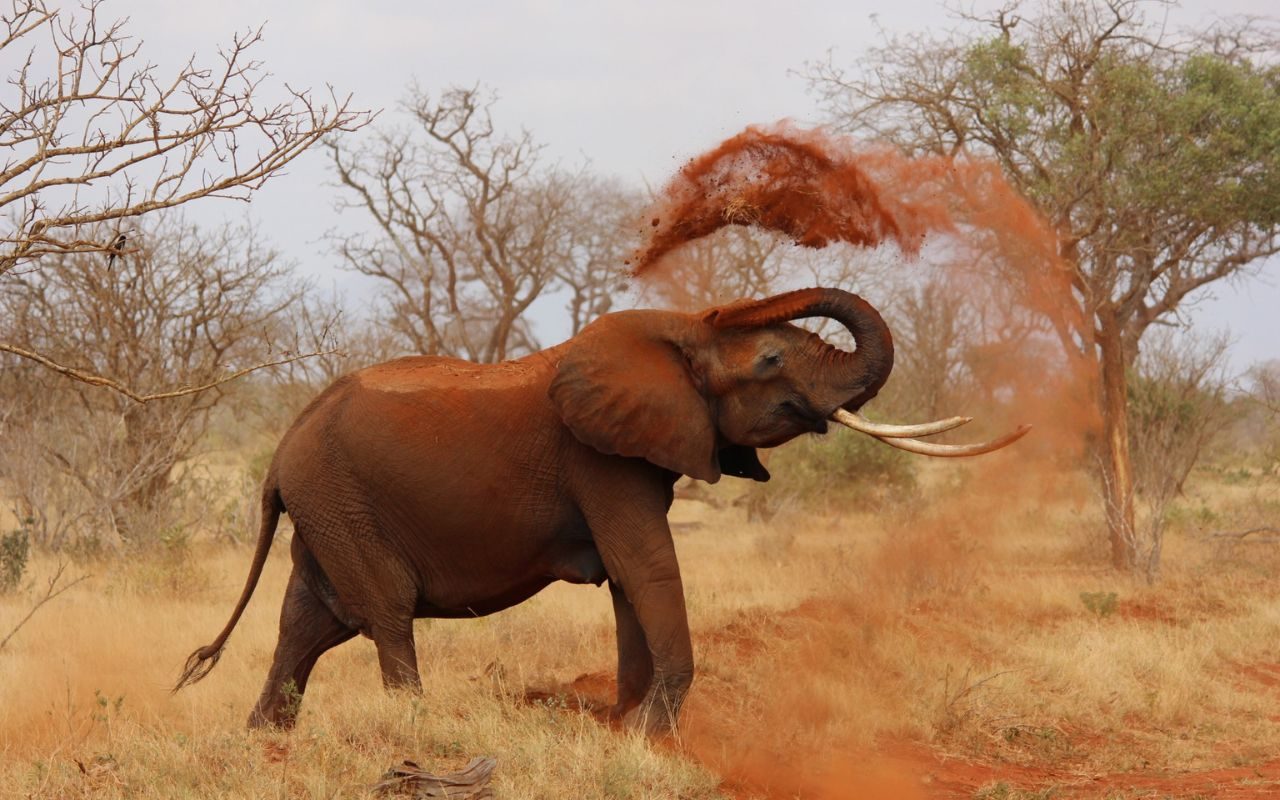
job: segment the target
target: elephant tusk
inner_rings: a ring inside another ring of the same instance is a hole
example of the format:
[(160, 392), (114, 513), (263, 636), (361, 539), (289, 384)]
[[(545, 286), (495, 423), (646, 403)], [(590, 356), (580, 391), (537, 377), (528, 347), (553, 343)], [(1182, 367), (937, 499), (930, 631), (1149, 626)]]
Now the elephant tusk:
[[(871, 433), (873, 437), (891, 446), (914, 453), (935, 457), (966, 457), (980, 455), (1006, 447), (1024, 436), (1030, 431), (1032, 426), (1024, 424), (1011, 433), (988, 442), (964, 445), (949, 445), (926, 442), (903, 436), (890, 436)], [(850, 424), (846, 417), (855, 416), (839, 409), (832, 417), (835, 421), (861, 432), (866, 432), (861, 425)], [(931, 432), (936, 433), (950, 428), (936, 428), (940, 424), (953, 422), (951, 420), (925, 424), (936, 427)], [(955, 427), (962, 423), (949, 425)], [(952, 418), (967, 420), (967, 418)], [(860, 423), (866, 420), (856, 420)]]
[(854, 430), (880, 438), (902, 438), (932, 435), (953, 429), (972, 421), (972, 417), (954, 417), (920, 424), (904, 425), (877, 423), (870, 421), (860, 414), (837, 408), (833, 415), (834, 420)]

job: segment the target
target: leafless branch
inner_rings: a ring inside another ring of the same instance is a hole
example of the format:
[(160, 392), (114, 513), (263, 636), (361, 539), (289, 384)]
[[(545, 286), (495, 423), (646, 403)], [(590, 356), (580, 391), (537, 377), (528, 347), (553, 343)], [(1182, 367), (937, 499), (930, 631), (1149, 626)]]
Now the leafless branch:
[[(9, 54), (28, 48), (6, 80), (10, 89), (0, 108), (0, 215), (8, 219), (8, 229), (0, 229), (0, 275), (56, 252), (110, 252), (122, 221), (210, 196), (244, 200), (306, 150), (331, 133), (354, 130), (369, 122), (370, 113), (352, 109), (350, 97), (338, 97), (330, 87), (327, 99), (285, 85), (280, 93), (266, 84), (267, 72), (252, 54), (262, 39), (261, 28), (236, 35), (212, 68), (190, 61), (167, 78), (140, 55), (140, 44), (126, 34), (124, 21), (107, 22), (99, 17), (101, 0), (88, 0), (78, 8), (49, 9), (42, 0), (16, 0), (12, 12), (0, 19), (0, 51)], [(263, 102), (263, 97), (275, 92), (283, 99)]]
[[(513, 137), (499, 134), (493, 119), (494, 96), (478, 87), (448, 89), (436, 98), (413, 86), (401, 108), (413, 126), (401, 131), (380, 130), (366, 146), (353, 148), (331, 141), (328, 146), (339, 184), (348, 191), (339, 201), (339, 208), (359, 208), (376, 224), (376, 235), (331, 237), (349, 269), (379, 279), (385, 290), (385, 322), (409, 348), (418, 353), (459, 355), (477, 361), (497, 361), (539, 347), (525, 312), (549, 290), (581, 278), (613, 284), (602, 273), (611, 247), (620, 272), (623, 249), (605, 228), (616, 219), (609, 202), (593, 205), (607, 190), (591, 184), (584, 172), (545, 167), (540, 160), (541, 149), (527, 131)], [(597, 287), (584, 288), (574, 297), (576, 318), (607, 309)]]
[(37, 353), (0, 341), (0, 352), (7, 352), (35, 362), (58, 373), (92, 386), (105, 387), (138, 403), (145, 403), (157, 400), (170, 399), (201, 393), (261, 370), (295, 363), (304, 359), (333, 355), (340, 352), (338, 347), (289, 356), (260, 363), (232, 372), (227, 373), (202, 384), (146, 394), (140, 394), (127, 386), (108, 378), (63, 365)]
[[(1222, 531), (1211, 534), (1211, 538), (1229, 538), (1239, 540), (1257, 534), (1273, 534), (1280, 535), (1280, 528), (1268, 526), (1261, 526), (1241, 531)], [(1264, 541), (1280, 540), (1272, 537), (1267, 537)]]
[(0, 652), (2, 652), (10, 641), (22, 628), (43, 606), (91, 576), (87, 574), (75, 578), (59, 586), (67, 565), (65, 562), (60, 562), (53, 575), (49, 578), (43, 595), (35, 602), (24, 616), (9, 631), (0, 642)]
[[(112, 264), (95, 254), (50, 254), (39, 271), (5, 276), (0, 285), (0, 386), (15, 405), (0, 430), (16, 457), (0, 462), (0, 476), (37, 524), (33, 526), (42, 545), (54, 547), (68, 530), (67, 520), (85, 516), (101, 521), (111, 543), (157, 530), (153, 516), (172, 505), (166, 492), (191, 469), (175, 470), (196, 448), (216, 407), (231, 393), (231, 382), (273, 367), (280, 369), (337, 352), (326, 323), (309, 332), (295, 332), (289, 314), (306, 303), (307, 286), (296, 281), (274, 253), (264, 248), (252, 227), (234, 226), (206, 232), (177, 218), (153, 217), (136, 234), (134, 252)], [(75, 534), (97, 536), (86, 525), (79, 525)]]

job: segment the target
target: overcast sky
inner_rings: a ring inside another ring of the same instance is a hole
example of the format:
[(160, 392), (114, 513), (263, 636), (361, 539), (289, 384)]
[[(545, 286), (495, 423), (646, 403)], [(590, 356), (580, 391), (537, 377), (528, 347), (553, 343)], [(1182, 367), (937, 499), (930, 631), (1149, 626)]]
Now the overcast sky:
[[(255, 52), (280, 82), (353, 93), (358, 106), (387, 109), (381, 123), (395, 120), (394, 106), (412, 79), (433, 94), (450, 85), (483, 82), (500, 93), (497, 123), (514, 130), (525, 126), (547, 148), (549, 156), (571, 166), (588, 161), (594, 170), (637, 184), (661, 185), (684, 160), (750, 124), (787, 118), (816, 122), (820, 114), (798, 71), (833, 48), (837, 62), (850, 64), (877, 38), (876, 25), (893, 32), (945, 28), (956, 24), (936, 0), (895, 0), (891, 3), (827, 2), (766, 3), (743, 0), (645, 0), (641, 2), (487, 2), (483, 0), (438, 2), (246, 0), (189, 3), (155, 0), (106, 0), (101, 15), (132, 17), (128, 30), (143, 40), (145, 57), (169, 69), (193, 54), (204, 64), (238, 31), (266, 23), (265, 38)], [(351, 287), (354, 278), (336, 269), (337, 261), (320, 239), (327, 230), (365, 225), (352, 211), (341, 217), (332, 209), (333, 187), (322, 152), (300, 158), (289, 174), (272, 181), (248, 209), (276, 245), (310, 274)], [(1196, 324), (1232, 331), (1237, 368), (1265, 358), (1280, 358), (1280, 263), (1272, 262), (1261, 278), (1213, 288), (1195, 307)], [(1217, 0), (1185, 4), (1170, 11), (1171, 27), (1200, 27), (1217, 14), (1272, 14), (1268, 0)], [(539, 321), (545, 344), (559, 339), (555, 318)]]

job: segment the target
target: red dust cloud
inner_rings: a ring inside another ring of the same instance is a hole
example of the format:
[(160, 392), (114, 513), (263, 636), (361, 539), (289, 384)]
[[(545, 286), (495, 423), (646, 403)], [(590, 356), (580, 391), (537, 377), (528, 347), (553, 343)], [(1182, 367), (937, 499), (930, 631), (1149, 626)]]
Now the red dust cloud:
[[(972, 478), (964, 494), (916, 508), (913, 516), (887, 526), (889, 540), (872, 546), (872, 556), (850, 574), (847, 589), (814, 599), (776, 619), (776, 635), (763, 636), (748, 669), (767, 678), (774, 701), (748, 710), (730, 692), (694, 691), (685, 728), (686, 746), (744, 796), (905, 799), (933, 796), (919, 784), (920, 758), (894, 756), (903, 745), (825, 740), (818, 753), (796, 743), (812, 731), (851, 714), (850, 702), (879, 719), (892, 718), (906, 707), (902, 697), (922, 690), (869, 642), (932, 609), (976, 601), (966, 595), (1007, 549), (996, 545), (1011, 515), (1064, 502), (1079, 508), (1088, 493), (1074, 477), (1086, 440), (1098, 428), (1088, 327), (1071, 292), (1072, 271), (1060, 255), (1057, 234), (990, 161), (961, 155), (911, 157), (889, 147), (860, 145), (832, 133), (781, 124), (751, 127), (684, 165), (643, 218), (644, 240), (628, 263), (634, 277), (652, 284), (676, 281), (681, 248), (731, 225), (773, 231), (801, 247), (895, 248), (913, 272), (909, 281), (938, 283), (971, 312), (974, 322), (962, 330), (967, 368), (977, 389), (966, 407), (948, 411), (980, 419), (955, 434), (957, 440), (975, 440), (1027, 421), (1036, 426), (1033, 434), (1005, 451), (965, 462)], [(921, 627), (921, 652), (953, 653), (954, 643), (934, 642), (932, 628)], [(824, 675), (845, 694), (804, 693)], [(867, 298), (882, 306), (887, 297)]]
[(882, 201), (880, 192), (857, 162), (833, 146), (833, 141), (817, 133), (791, 129), (751, 127), (688, 163), (666, 187), (662, 201), (651, 217), (652, 234), (631, 265), (634, 276), (642, 276), (667, 253), (686, 243), (708, 235), (728, 225), (753, 226), (782, 233), (803, 247), (821, 248), (834, 241), (872, 247), (891, 239), (907, 252), (914, 252), (922, 235), (912, 217)]
[[(752, 126), (689, 161), (665, 186), (644, 217), (645, 238), (628, 262), (633, 276), (652, 285), (681, 281), (678, 264), (683, 247), (732, 225), (776, 232), (800, 247), (818, 249), (834, 245), (895, 248), (920, 276), (941, 283), (979, 316), (980, 327), (966, 331), (966, 346), (983, 357), (971, 359), (987, 398), (1018, 404), (1017, 420), (987, 419), (992, 425), (1052, 419), (1054, 424), (1037, 431), (1036, 438), (1060, 451), (1065, 445), (1075, 449), (1098, 424), (1091, 396), (1094, 359), (1079, 357), (1092, 333), (1071, 293), (1072, 270), (1060, 256), (1057, 234), (1004, 178), (998, 163), (965, 156), (908, 156), (894, 148), (861, 144), (824, 130), (805, 130), (785, 122), (767, 126)], [(929, 241), (943, 243), (920, 262), (921, 247)]]
[(689, 161), (663, 189), (658, 200), (645, 215), (650, 230), (628, 263), (635, 278), (650, 277), (664, 257), (683, 246), (733, 224), (778, 232), (802, 247), (821, 249), (835, 242), (870, 248), (891, 242), (907, 257), (915, 256), (929, 233), (963, 236), (978, 249), (998, 249), (1006, 260), (1016, 260), (1023, 266), (1007, 277), (1026, 293), (1025, 301), (1037, 310), (1057, 317), (1065, 313), (1062, 300), (1069, 295), (1070, 272), (1058, 258), (1056, 236), (1035, 211), (1004, 179), (995, 163), (972, 159), (937, 156), (910, 157), (887, 147), (857, 147), (851, 140), (820, 130), (803, 130), (784, 122), (769, 126), (753, 126)]

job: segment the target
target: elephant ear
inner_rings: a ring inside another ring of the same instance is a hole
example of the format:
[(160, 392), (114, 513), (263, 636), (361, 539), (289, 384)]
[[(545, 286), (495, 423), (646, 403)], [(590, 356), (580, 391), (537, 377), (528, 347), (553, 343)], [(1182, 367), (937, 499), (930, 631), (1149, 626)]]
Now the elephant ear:
[(578, 440), (603, 453), (642, 458), (666, 469), (712, 483), (722, 476), (716, 453), (716, 431), (709, 407), (699, 388), (700, 381), (681, 348), (655, 331), (658, 326), (641, 316), (647, 312), (619, 312), (592, 323), (566, 345), (548, 392), (554, 408)]

